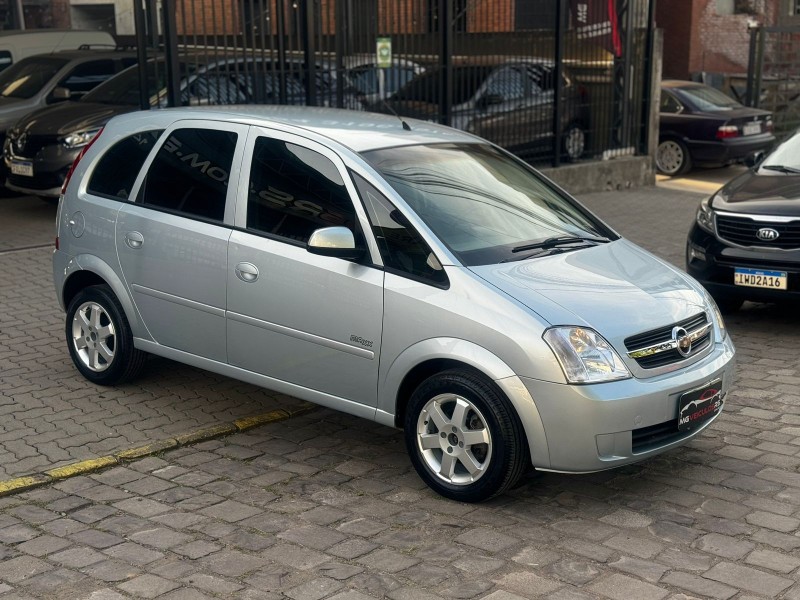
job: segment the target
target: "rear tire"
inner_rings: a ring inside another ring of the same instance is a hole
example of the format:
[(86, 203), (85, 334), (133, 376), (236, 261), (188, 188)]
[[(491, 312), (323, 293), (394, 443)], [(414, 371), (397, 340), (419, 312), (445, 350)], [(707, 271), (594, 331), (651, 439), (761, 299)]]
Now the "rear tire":
[(691, 157), (685, 144), (681, 141), (674, 138), (667, 138), (660, 141), (657, 148), (656, 157), (656, 166), (658, 171), (664, 175), (673, 176), (680, 175), (688, 171), (692, 165)]
[(500, 494), (515, 484), (529, 465), (529, 452), (523, 428), (512, 405), (494, 384), (475, 373), (466, 370), (454, 369), (437, 374), (423, 381), (411, 396), (405, 418), (405, 439), (412, 463), (420, 476), (428, 486), (441, 495), (454, 500), (466, 502), (479, 502)]
[(81, 290), (70, 303), (67, 311), (65, 329), (66, 338), (70, 355), (78, 371), (91, 382), (100, 385), (115, 385), (133, 378), (139, 373), (148, 354), (134, 348), (132, 335), (128, 321), (118, 300), (108, 285), (95, 285)]
[(564, 154), (568, 162), (573, 162), (579, 160), (585, 152), (586, 148), (586, 134), (581, 124), (574, 122), (568, 125), (563, 134), (562, 145)]

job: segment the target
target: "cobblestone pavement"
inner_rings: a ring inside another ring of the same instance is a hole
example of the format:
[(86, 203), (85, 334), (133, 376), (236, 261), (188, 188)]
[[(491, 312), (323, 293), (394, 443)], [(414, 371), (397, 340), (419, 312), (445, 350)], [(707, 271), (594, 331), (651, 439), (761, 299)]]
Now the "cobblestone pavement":
[[(520, 598), (586, 599), (773, 598), (800, 600), (800, 379), (797, 350), (800, 322), (792, 309), (750, 304), (727, 321), (739, 352), (739, 376), (722, 416), (700, 437), (687, 446), (636, 466), (585, 476), (531, 474), (509, 494), (476, 507), (443, 500), (424, 487), (411, 468), (399, 432), (326, 409), (233, 436), (199, 444), (0, 500), (0, 598), (165, 598), (265, 598), (360, 600), (367, 598), (513, 600)], [(186, 429), (221, 415), (250, 414), (239, 403), (250, 403), (258, 413), (292, 400), (165, 361), (153, 361), (137, 384), (114, 390), (95, 388), (77, 378), (61, 341), (61, 316), (52, 297), (47, 250), (0, 253), (0, 440), (4, 473), (32, 472), (51, 459), (86, 458), (135, 440), (149, 441), (178, 427)], [(655, 188), (590, 195), (581, 198), (618, 231), (675, 264), (682, 264), (683, 240), (700, 196)], [(66, 454), (50, 457), (45, 449), (48, 443)], [(7, 235), (0, 211), (0, 239)]]

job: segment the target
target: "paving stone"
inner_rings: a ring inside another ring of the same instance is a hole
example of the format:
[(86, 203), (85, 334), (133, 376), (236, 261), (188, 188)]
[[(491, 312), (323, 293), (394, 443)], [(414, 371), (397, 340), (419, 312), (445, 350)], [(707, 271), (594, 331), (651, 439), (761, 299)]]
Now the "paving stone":
[(84, 573), (96, 579), (109, 583), (121, 582), (133, 578), (141, 573), (140, 569), (118, 560), (109, 559), (104, 561), (95, 563), (79, 569)]
[(219, 545), (207, 542), (203, 540), (196, 540), (181, 546), (173, 547), (171, 551), (191, 559), (197, 559), (217, 551), (221, 548)]
[(688, 591), (703, 597), (715, 598), (725, 600), (731, 597), (737, 593), (737, 589), (722, 584), (693, 574), (674, 571), (663, 578), (662, 582)]
[(268, 557), (258, 557), (250, 555), (234, 550), (224, 550), (201, 559), (203, 564), (209, 570), (220, 575), (231, 577), (240, 577), (246, 573), (253, 571), (264, 566)]
[(318, 577), (288, 590), (284, 594), (293, 600), (319, 600), (341, 589), (344, 585), (340, 582), (326, 577)]
[(557, 581), (537, 575), (529, 571), (512, 571), (501, 576), (493, 580), (496, 585), (502, 589), (527, 596), (532, 595), (547, 595), (560, 588), (564, 585)]
[(800, 559), (785, 554), (770, 550), (760, 549), (754, 551), (746, 557), (745, 562), (749, 564), (786, 574), (790, 573), (800, 567)]
[(418, 559), (412, 558), (388, 549), (379, 549), (357, 559), (358, 562), (372, 569), (390, 573), (396, 573), (406, 569), (420, 562)]
[(699, 550), (712, 553), (722, 557), (735, 560), (743, 557), (756, 547), (753, 543), (728, 536), (712, 533), (704, 536), (698, 540), (696, 545)]
[(324, 563), (318, 567), (317, 572), (327, 577), (341, 581), (346, 580), (364, 571), (363, 567), (341, 563), (329, 562), (331, 563)]
[(32, 528), (22, 524), (15, 524), (0, 530), (0, 543), (11, 544), (31, 540), (39, 535), (38, 531)]
[(634, 575), (653, 583), (657, 583), (669, 568), (659, 563), (626, 556), (622, 556), (619, 560), (609, 563), (609, 566), (621, 571)]
[(367, 553), (378, 547), (378, 545), (363, 539), (356, 538), (354, 539), (349, 539), (328, 549), (328, 553), (344, 559), (354, 559)]
[(346, 535), (331, 529), (314, 525), (306, 525), (301, 527), (290, 529), (278, 534), (278, 538), (293, 542), (299, 545), (319, 550), (324, 550), (346, 539)]
[(455, 538), (456, 542), (474, 547), (487, 552), (497, 552), (518, 544), (520, 540), (512, 536), (507, 535), (489, 528), (476, 528), (472, 530), (464, 533)]
[(365, 537), (370, 537), (375, 535), (388, 528), (388, 525), (366, 518), (358, 518), (341, 523), (337, 528), (341, 533), (359, 535)]
[(616, 600), (628, 600), (635, 598), (638, 600), (659, 600), (665, 597), (669, 594), (668, 590), (652, 584), (639, 581), (621, 574), (611, 574), (596, 580), (587, 587), (588, 590), (606, 597)]
[(649, 526), (654, 521), (646, 515), (628, 510), (622, 509), (598, 519), (601, 521), (610, 525), (628, 528), (640, 528)]
[(549, 567), (549, 571), (558, 579), (567, 583), (578, 586), (583, 586), (596, 578), (602, 572), (590, 563), (582, 560), (568, 559), (563, 559), (553, 564)]
[(201, 589), (211, 593), (223, 596), (230, 596), (235, 592), (244, 588), (243, 585), (226, 580), (220, 577), (201, 573), (197, 573), (185, 577), (182, 581), (187, 584)]
[(138, 497), (134, 497), (115, 503), (114, 506), (119, 509), (143, 518), (151, 517), (160, 514), (164, 513), (170, 510), (170, 506), (150, 499)]
[(72, 548), (50, 555), (49, 560), (54, 563), (59, 564), (71, 568), (80, 568), (106, 560), (106, 555), (89, 548)]
[(122, 543), (125, 541), (123, 538), (101, 531), (90, 529), (75, 533), (68, 537), (74, 541), (96, 549), (101, 549), (108, 548), (114, 545)]
[(19, 583), (36, 575), (54, 569), (51, 565), (46, 562), (31, 556), (20, 556), (18, 557), (9, 559), (0, 563), (0, 579), (11, 584)]
[(85, 507), (72, 513), (69, 518), (84, 524), (92, 524), (118, 513), (117, 509), (104, 505), (100, 504)]
[(191, 536), (162, 527), (158, 527), (131, 534), (130, 539), (138, 543), (154, 547), (160, 549), (168, 549), (174, 546), (186, 543), (191, 539)]
[(747, 522), (760, 527), (764, 527), (786, 533), (795, 532), (800, 526), (800, 520), (795, 518), (775, 514), (761, 511), (756, 511), (746, 515)]
[(126, 542), (104, 550), (104, 553), (113, 558), (139, 565), (146, 565), (164, 557), (163, 553), (149, 549), (133, 542)]
[(56, 537), (47, 535), (43, 535), (18, 545), (16, 549), (27, 554), (40, 557), (57, 552), (72, 545), (69, 541)]
[(178, 583), (156, 576), (146, 574), (134, 578), (119, 585), (119, 589), (136, 597), (147, 598), (155, 598), (181, 586)]
[(663, 550), (664, 546), (660, 543), (653, 540), (623, 533), (615, 536), (605, 542), (604, 545), (622, 552), (634, 555), (641, 558), (648, 559), (653, 557)]
[(755, 569), (741, 565), (725, 562), (720, 562), (703, 575), (707, 578), (721, 582), (734, 587), (773, 597), (792, 585), (793, 581), (785, 578), (780, 577)]

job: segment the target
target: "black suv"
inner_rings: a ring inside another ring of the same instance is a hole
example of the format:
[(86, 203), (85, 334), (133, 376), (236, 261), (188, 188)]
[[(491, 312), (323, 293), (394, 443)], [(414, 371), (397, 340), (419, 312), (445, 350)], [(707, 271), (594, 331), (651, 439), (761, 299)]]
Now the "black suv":
[(800, 131), (775, 149), (760, 164), (732, 180), (710, 197), (701, 202), (687, 241), (687, 271), (707, 288), (721, 308), (728, 311), (738, 309), (745, 300), (769, 302), (800, 298)]

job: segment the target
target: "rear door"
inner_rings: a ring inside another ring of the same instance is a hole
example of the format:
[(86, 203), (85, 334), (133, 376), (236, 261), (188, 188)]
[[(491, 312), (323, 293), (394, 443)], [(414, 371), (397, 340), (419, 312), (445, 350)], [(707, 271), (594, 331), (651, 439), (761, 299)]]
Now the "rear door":
[(125, 282), (149, 332), (159, 344), (222, 362), (227, 361), (225, 325), (227, 251), (234, 211), (233, 204), (247, 128), (239, 125), (206, 121), (182, 121), (173, 125), (162, 137), (162, 145), (146, 167), (146, 173), (134, 203), (124, 205), (118, 215), (116, 229), (116, 246)]
[(346, 226), (354, 232), (357, 243), (366, 244), (363, 232), (370, 229), (342, 160), (328, 148), (304, 138), (264, 128), (253, 128), (248, 143), (236, 219), (237, 226), (230, 239), (227, 270), (228, 310), (228, 355), (230, 364), (331, 396), (330, 405), (343, 409), (342, 400), (373, 408), (377, 402), (377, 380), (382, 331), (384, 272), (368, 259), (377, 255), (377, 249), (361, 262), (309, 253), (305, 245), (314, 230), (330, 226)]

